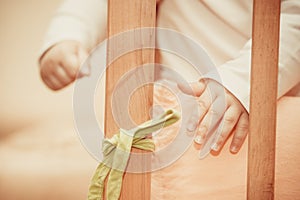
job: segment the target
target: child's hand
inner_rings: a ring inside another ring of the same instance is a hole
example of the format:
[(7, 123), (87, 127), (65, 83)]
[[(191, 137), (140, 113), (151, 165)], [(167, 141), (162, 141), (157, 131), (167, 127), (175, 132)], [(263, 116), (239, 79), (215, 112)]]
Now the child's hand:
[(86, 49), (82, 47), (80, 43), (75, 41), (65, 41), (57, 44), (50, 48), (43, 56), (40, 61), (40, 74), (42, 79), (47, 86), (53, 90), (58, 90), (63, 88), (74, 81), (77, 77), (81, 77), (89, 74), (89, 69), (79, 71), (80, 66), (87, 57), (88, 53)]
[(212, 80), (210, 80), (206, 82), (201, 81), (191, 84), (192, 88), (186, 88), (188, 87), (178, 84), (179, 88), (184, 92), (198, 97), (200, 116), (197, 114), (191, 114), (191, 115), (187, 128), (188, 126), (189, 131), (193, 131), (197, 129), (196, 137), (195, 138), (195, 142), (201, 144), (204, 140), (208, 133), (212, 128), (216, 126), (219, 128), (215, 129), (221, 133), (221, 134), (214, 146), (212, 147), (214, 151), (219, 151), (223, 146), (230, 135), (234, 133), (230, 148), (231, 153), (237, 153), (240, 149), (248, 133), (249, 123), (248, 113), (243, 106), (235, 96), (228, 91), (222, 86), (218, 83)]

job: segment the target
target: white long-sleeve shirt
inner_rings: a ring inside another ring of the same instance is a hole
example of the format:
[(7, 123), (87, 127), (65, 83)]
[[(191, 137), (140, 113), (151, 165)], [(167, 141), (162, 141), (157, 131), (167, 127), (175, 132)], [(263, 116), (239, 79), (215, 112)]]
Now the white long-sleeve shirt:
[[(212, 59), (217, 68), (202, 76), (215, 79), (215, 74), (219, 75), (221, 79), (221, 84), (234, 94), (247, 109), (249, 109), (250, 79), (251, 34), (252, 14), (252, 0), (228, 0), (224, 1), (214, 0), (163, 0), (158, 3), (157, 22), (157, 26), (175, 30), (191, 38), (201, 45)], [(106, 35), (107, 7), (106, 0), (65, 0), (55, 14), (45, 38), (45, 44), (42, 50), (43, 52), (56, 43), (65, 40), (74, 40), (79, 41), (86, 47), (90, 49), (94, 47), (97, 43), (105, 39)], [(300, 0), (282, 0), (281, 13), (280, 49), (279, 60), (279, 88), (278, 96), (279, 98), (300, 82)], [(193, 80), (201, 78), (191, 70), (189, 65), (178, 58), (165, 52), (161, 52), (161, 62), (166, 65), (171, 66), (185, 76), (187, 80)], [(193, 51), (193, 47), (184, 47), (190, 50), (191, 56), (197, 57), (197, 52)], [(183, 45), (189, 44), (181, 44), (182, 41), (163, 41)]]

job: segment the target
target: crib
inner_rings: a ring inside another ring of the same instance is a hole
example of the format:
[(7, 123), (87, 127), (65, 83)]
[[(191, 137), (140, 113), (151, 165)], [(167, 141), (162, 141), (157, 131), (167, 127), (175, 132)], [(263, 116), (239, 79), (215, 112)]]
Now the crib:
[[(251, 200), (264, 199), (299, 199), (300, 195), (299, 187), (300, 173), (298, 169), (300, 162), (299, 154), (300, 134), (299, 118), (300, 108), (300, 97), (285, 96), (277, 102), (276, 97), (277, 66), (278, 60), (269, 58), (278, 57), (278, 36), (280, 1), (258, 1), (254, 1), (253, 44), (254, 53), (252, 58), (253, 66), (252, 87), (261, 89), (252, 90), (250, 117), (251, 125), (251, 132), (246, 143), (240, 153), (234, 156), (225, 151), (216, 157), (212, 154), (198, 165), (199, 172), (195, 175), (196, 165), (199, 161), (191, 149), (173, 165), (152, 174), (148, 173), (138, 175), (127, 173), (123, 186), (121, 199), (195, 199), (199, 197), (209, 199), (229, 199), (234, 200), (247, 199)], [(25, 126), (20, 123), (12, 136), (0, 140), (0, 154), (1, 158), (0, 173), (0, 199), (8, 200), (13, 199), (82, 199), (86, 198), (89, 182), (97, 162), (85, 152), (76, 135), (72, 121), (72, 110), (68, 108), (56, 113), (51, 113), (42, 119), (35, 119), (35, 123)], [(154, 27), (156, 23), (148, 16), (155, 16), (155, 0), (140, 1), (136, 0), (109, 0), (109, 34), (113, 35), (123, 30), (138, 26)], [(133, 52), (130, 59), (117, 61), (128, 64), (122, 70), (111, 67), (112, 71), (107, 71), (107, 102), (109, 102), (111, 91), (114, 85), (119, 79), (112, 74), (127, 72), (132, 65), (138, 65), (144, 62), (153, 63), (155, 59), (155, 51), (147, 49), (136, 59), (131, 59), (137, 56)], [(139, 114), (147, 112), (152, 102), (153, 88), (149, 87), (139, 92), (133, 101), (143, 102), (140, 107), (131, 113), (139, 122), (145, 121), (146, 117)], [(116, 129), (110, 109), (106, 105), (105, 122), (106, 133), (114, 133)], [(162, 187), (150, 180), (155, 176), (154, 180), (158, 180), (162, 175), (169, 179)], [(69, 122), (59, 127), (50, 118), (62, 119)], [(188, 162), (194, 168), (182, 172), (181, 166)], [(198, 177), (199, 183), (187, 178), (191, 176)], [(120, 25), (121, 15), (131, 23), (124, 22)], [(71, 94), (71, 89), (64, 98), (65, 103)], [(266, 30), (273, 33), (271, 37), (264, 34)], [(255, 68), (263, 63), (266, 68)], [(261, 113), (270, 113), (271, 117), (267, 117)], [(266, 19), (266, 23), (260, 24), (261, 19)], [(262, 150), (258, 151), (256, 146), (260, 146)], [(262, 84), (266, 87), (256, 87)], [(113, 63), (116, 67), (119, 63)], [(255, 138), (252, 133), (256, 133)], [(174, 174), (179, 174), (175, 178)]]

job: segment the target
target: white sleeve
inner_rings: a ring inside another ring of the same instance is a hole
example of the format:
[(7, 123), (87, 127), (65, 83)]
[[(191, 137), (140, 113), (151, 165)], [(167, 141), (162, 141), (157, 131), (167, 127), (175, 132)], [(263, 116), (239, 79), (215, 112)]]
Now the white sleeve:
[(46, 33), (43, 46), (41, 50), (41, 55), (48, 49), (56, 43), (65, 40), (75, 40), (81, 42), (85, 47), (89, 49), (93, 47), (99, 40), (103, 40), (106, 35), (107, 11), (107, 4), (106, 0), (65, 0), (55, 13), (53, 18), (50, 23), (48, 30)]
[[(281, 13), (280, 36), (279, 61), (278, 68), (279, 66), (278, 83), (278, 98), (282, 96), (300, 82), (300, 0), (286, 0), (281, 2)], [(210, 72), (203, 77), (213, 79), (219, 82), (227, 89), (236, 96), (246, 109), (249, 111), (250, 88), (251, 44), (251, 40), (249, 40), (236, 58), (222, 65), (215, 70)]]

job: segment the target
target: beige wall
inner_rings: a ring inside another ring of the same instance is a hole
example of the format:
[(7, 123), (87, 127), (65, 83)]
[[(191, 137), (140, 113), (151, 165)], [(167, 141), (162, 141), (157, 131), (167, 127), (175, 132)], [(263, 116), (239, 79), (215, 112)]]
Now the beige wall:
[(11, 132), (18, 129), (17, 124), (21, 126), (25, 126), (33, 120), (42, 118), (47, 116), (48, 112), (53, 112), (52, 106), (59, 106), (60, 109), (65, 109), (67, 101), (66, 100), (70, 94), (70, 88), (65, 91), (56, 94), (45, 87), (40, 80), (37, 63), (37, 58), (42, 42), (44, 33), (54, 10), (58, 5), (61, 0), (1, 0), (0, 3), (0, 55), (0, 89), (1, 93), (0, 116), (0, 135)]
[(0, 0), (0, 199), (4, 200), (67, 199), (84, 199), (86, 194), (90, 177), (97, 163), (92, 159), (80, 144), (73, 126), (72, 99), (72, 86), (58, 92), (52, 92), (43, 84), (40, 78), (37, 63), (37, 59), (42, 42), (43, 36), (53, 12), (62, 0)]

